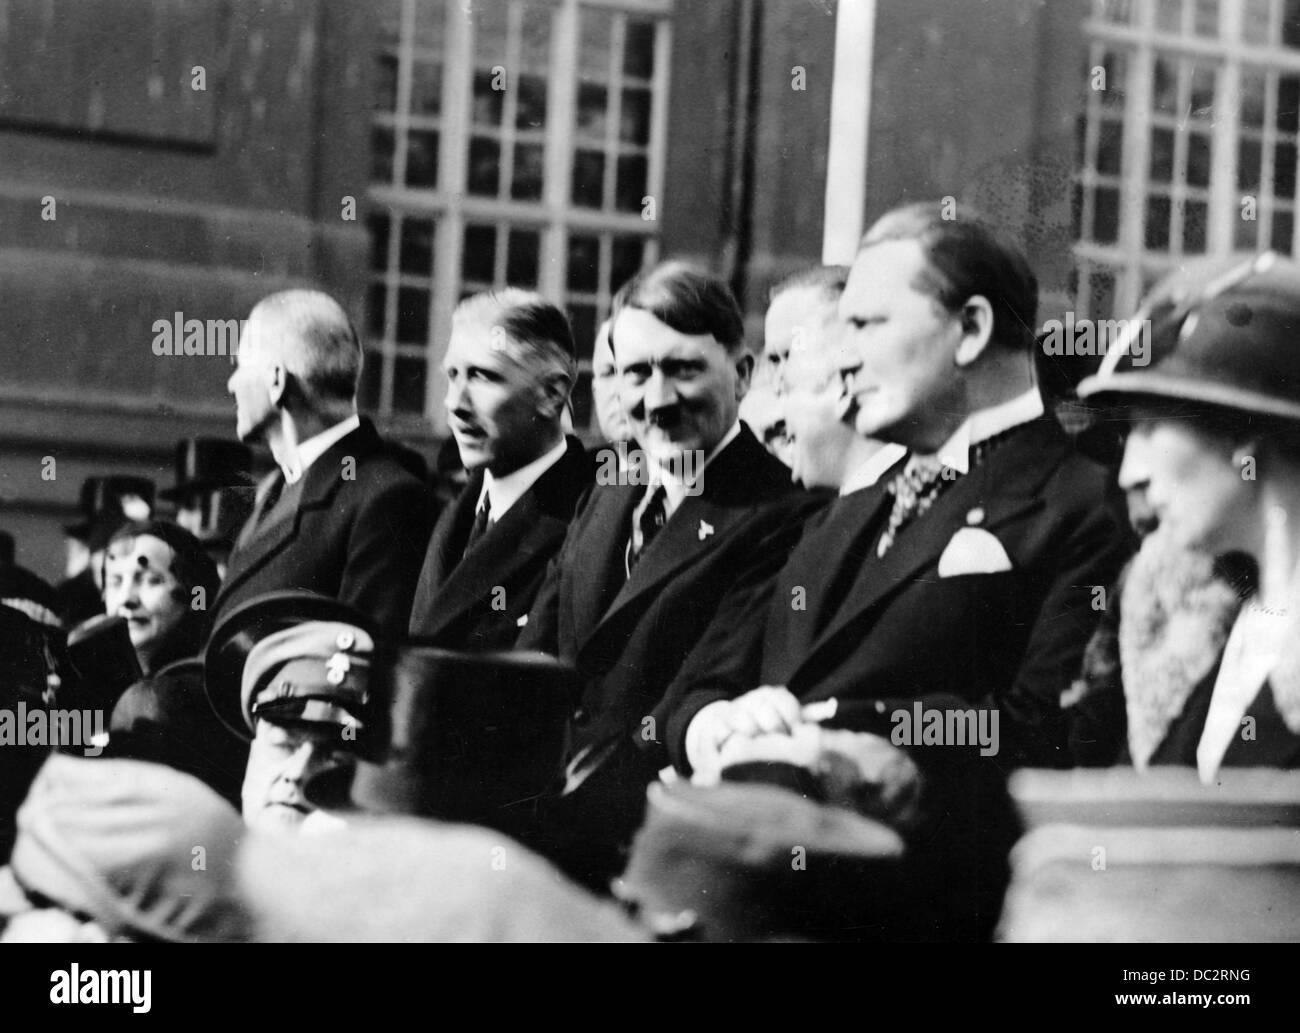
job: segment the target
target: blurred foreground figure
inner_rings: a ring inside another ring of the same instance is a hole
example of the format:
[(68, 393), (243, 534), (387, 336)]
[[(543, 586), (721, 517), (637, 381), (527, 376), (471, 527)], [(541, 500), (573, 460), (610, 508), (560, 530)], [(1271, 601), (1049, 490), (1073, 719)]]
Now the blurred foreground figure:
[(1251, 595), (1235, 614), (1231, 588), (1220, 587), (1221, 604), (1183, 610), (1183, 648), (1153, 651), (1149, 624), (1166, 589), (1136, 566), (1125, 585), (1118, 637), (1120, 673), (1109, 685), (1112, 700), (1122, 690), (1127, 717), (1129, 754), (1134, 763), (1195, 765), (1203, 782), (1212, 783), (1221, 766), (1294, 767), (1300, 765), (1300, 481), (1300, 364), (1294, 343), (1300, 328), (1300, 267), (1271, 253), (1230, 269), (1196, 289), (1160, 299), (1160, 319), (1176, 326), (1177, 347), (1149, 367), (1126, 364), (1119, 350), (1078, 388), (1081, 398), (1108, 406), (1131, 423), (1119, 476), (1121, 486), (1143, 485), (1159, 528), (1151, 535), (1176, 550), (1194, 550), (1220, 562), (1244, 555), (1258, 576), (1237, 584)]
[(0, 940), (7, 942), (83, 942), (128, 940), (182, 942), (246, 939), (246, 922), (233, 890), (233, 863), (242, 828), (232, 807), (195, 778), (161, 765), (134, 760), (78, 757), (54, 753), (42, 768), (18, 815), (18, 836), (8, 869), (0, 870)]
[(399, 635), (405, 628), (431, 523), (431, 503), (424, 484), (385, 444), (370, 421), (357, 415), (356, 394), (363, 356), (356, 334), (339, 304), (316, 291), (290, 290), (269, 296), (253, 308), (241, 343), (238, 364), (227, 385), (236, 403), (237, 434), (242, 442), (266, 442), (279, 467), (258, 486), (256, 504), (231, 553), (228, 572), (215, 606), (214, 619), (255, 597), (275, 590), (302, 589), (336, 598), (364, 610), (382, 628)]
[(254, 922), (255, 938), (264, 942), (632, 942), (648, 940), (651, 936), (610, 903), (603, 902), (571, 883), (556, 868), (505, 835), (476, 827), (401, 817), (351, 819), (341, 832), (287, 839), (282, 837), (249, 837), (239, 859), (239, 884)]

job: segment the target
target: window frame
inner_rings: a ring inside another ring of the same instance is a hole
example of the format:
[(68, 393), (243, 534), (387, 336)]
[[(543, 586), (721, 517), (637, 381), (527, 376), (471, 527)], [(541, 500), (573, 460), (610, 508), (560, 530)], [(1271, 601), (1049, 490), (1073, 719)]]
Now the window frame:
[[(654, 64), (649, 82), (651, 110), (647, 143), (646, 195), (662, 210), (666, 159), (674, 0), (510, 0), (508, 42), (514, 52), (524, 5), (551, 10), (542, 198), (535, 202), (479, 196), (468, 193), (469, 142), (474, 133), (475, 30), (461, 0), (444, 2), (442, 47), (429, 49), (415, 44), (416, 0), (400, 0), (395, 110), (371, 110), (371, 126), (391, 125), (394, 135), (392, 180), (368, 183), (369, 214), (390, 219), (386, 268), (367, 267), (367, 286), (382, 282), (385, 288), (384, 336), (371, 335), (368, 310), (365, 339), (366, 361), (383, 361), (377, 416), (399, 432), (447, 434), (446, 415), (441, 403), (447, 386), (440, 365), (453, 311), (461, 296), (464, 233), (468, 224), (495, 225), (498, 243), (513, 228), (540, 232), (537, 292), (561, 305), (595, 303), (598, 321), (607, 315), (611, 296), (612, 234), (642, 238), (644, 267), (659, 260), (660, 225), (642, 215), (579, 207), (570, 198), (575, 149), (577, 92), (583, 76), (578, 62), (580, 10), (587, 8), (655, 19)], [(399, 216), (431, 220), (434, 226), (428, 340), (423, 347), (396, 343), (397, 289), (401, 284)], [(404, 186), (407, 139), (402, 127), (439, 131), (436, 187), (428, 188)], [(596, 294), (568, 290), (567, 249), (569, 233), (595, 233), (602, 239)], [(427, 360), (424, 411), (418, 414), (393, 409), (395, 359), (418, 354)], [(414, 60), (437, 55), (441, 65), (442, 108), (437, 118), (410, 114)], [(510, 86), (521, 70), (516, 59), (513, 72), (507, 57), (507, 87), (497, 137), (502, 143), (499, 184), (508, 192), (513, 156), (515, 93)], [(607, 113), (606, 156), (620, 152), (617, 90)], [(613, 67), (622, 49), (611, 39), (609, 76), (621, 80), (622, 71)], [(374, 48), (375, 59), (394, 49), (390, 36)], [(495, 274), (504, 276), (505, 250), (498, 245)], [(606, 189), (617, 162), (606, 159)], [(590, 374), (590, 360), (580, 362), (580, 377)], [(580, 353), (589, 355), (591, 342), (579, 342)], [(615, 20), (615, 32), (621, 36), (625, 22)]]

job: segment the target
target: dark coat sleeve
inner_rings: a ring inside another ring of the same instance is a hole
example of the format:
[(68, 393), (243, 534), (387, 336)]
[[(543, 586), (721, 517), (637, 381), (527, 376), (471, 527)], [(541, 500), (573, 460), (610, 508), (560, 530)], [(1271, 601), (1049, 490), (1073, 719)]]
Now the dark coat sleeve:
[(869, 698), (841, 699), (833, 725), (889, 736), (894, 711), (910, 709), (919, 698), (924, 710), (990, 709), (998, 712), (1000, 738), (999, 757), (1003, 766), (1068, 766), (1065, 724), (1059, 696), (1079, 672), (1084, 651), (1103, 611), (1094, 608), (1095, 588), (1113, 585), (1130, 551), (1129, 537), (1111, 506), (1096, 504), (1079, 518), (1062, 521), (1056, 564), (1050, 569), (1045, 591), (1014, 679), (1004, 688), (995, 687), (976, 700), (944, 687), (931, 693), (893, 695), (886, 686)]
[(346, 563), (340, 581), (339, 598), (369, 615), (381, 629), (398, 636), (405, 633), (432, 525), (433, 506), (425, 487), (412, 476), (391, 477), (365, 493), (349, 532)]

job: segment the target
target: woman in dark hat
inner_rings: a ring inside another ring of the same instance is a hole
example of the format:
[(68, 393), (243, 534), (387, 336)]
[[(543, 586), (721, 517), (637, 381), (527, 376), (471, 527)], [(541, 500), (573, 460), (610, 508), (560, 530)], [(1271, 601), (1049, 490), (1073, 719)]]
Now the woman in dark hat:
[(199, 654), (210, 630), (209, 610), (219, 587), (217, 568), (199, 540), (187, 531), (168, 521), (151, 521), (124, 525), (110, 540), (105, 557), (104, 598), (106, 613), (127, 619), (131, 640), (145, 675), (156, 671), (171, 662)]
[[(1158, 523), (1147, 544), (1250, 572), (1236, 582), (1247, 598), (1240, 608), (1198, 604), (1195, 591), (1170, 599), (1187, 634), (1209, 648), (1153, 653), (1148, 626), (1159, 607), (1130, 608), (1131, 585), (1126, 585), (1118, 635), (1129, 757), (1136, 764), (1193, 765), (1207, 784), (1222, 766), (1300, 767), (1300, 347), (1300, 266), (1267, 254), (1164, 303), (1157, 319), (1176, 334), (1175, 348), (1157, 363), (1138, 364), (1117, 351), (1078, 388), (1081, 397), (1121, 415), (1129, 427), (1118, 481), (1124, 490), (1142, 489)], [(1149, 585), (1148, 595), (1169, 596), (1168, 585)], [(1207, 606), (1222, 618), (1218, 634)]]

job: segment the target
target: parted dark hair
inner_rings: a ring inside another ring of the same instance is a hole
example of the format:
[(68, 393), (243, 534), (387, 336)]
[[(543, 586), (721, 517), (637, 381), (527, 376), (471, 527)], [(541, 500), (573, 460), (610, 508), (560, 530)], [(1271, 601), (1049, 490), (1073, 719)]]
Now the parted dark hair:
[(499, 290), (483, 292), (465, 299), (458, 305), (453, 315), (453, 320), (475, 321), (486, 326), (499, 326), (506, 337), (539, 358), (549, 358), (563, 367), (571, 382), (576, 379), (577, 350), (569, 320), (559, 308), (535, 292), (508, 287)]
[[(202, 647), (211, 629), (210, 609), (220, 587), (220, 577), (215, 563), (197, 538), (179, 525), (165, 520), (151, 520), (125, 524), (115, 532), (108, 545), (104, 563), (116, 543), (147, 535), (163, 541), (172, 551), (170, 571), (179, 584), (174, 593), (187, 604), (185, 617), (154, 656), (154, 670), (173, 660), (196, 655)], [(194, 588), (202, 588), (205, 605), (196, 611), (192, 605)]]
[(807, 288), (820, 288), (825, 300), (833, 300), (842, 294), (847, 282), (850, 267), (837, 265), (817, 265), (798, 270), (775, 282), (769, 291), (768, 298), (769, 303), (788, 291)]
[(992, 341), (1013, 349), (1028, 350), (1034, 346), (1038, 303), (1038, 282), (1020, 246), (981, 214), (967, 207), (954, 219), (944, 218), (942, 205), (936, 201), (904, 205), (885, 214), (873, 224), (860, 243), (859, 251), (886, 241), (917, 240), (925, 255), (927, 266), (916, 288), (930, 294), (949, 312), (958, 312), (972, 296), (981, 295), (991, 304), (993, 315)]
[(744, 331), (743, 318), (734, 295), (724, 281), (691, 264), (677, 260), (666, 262), (636, 275), (617, 292), (612, 302), (610, 344), (613, 351), (617, 351), (613, 324), (623, 308), (635, 308), (646, 312), (679, 333), (691, 335), (709, 334), (732, 353), (744, 348)]

